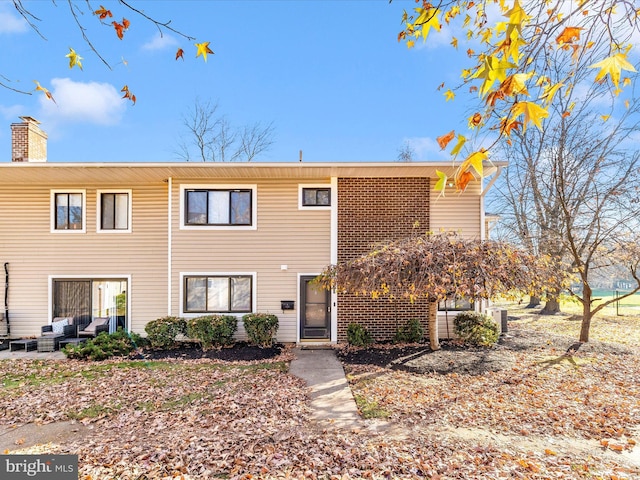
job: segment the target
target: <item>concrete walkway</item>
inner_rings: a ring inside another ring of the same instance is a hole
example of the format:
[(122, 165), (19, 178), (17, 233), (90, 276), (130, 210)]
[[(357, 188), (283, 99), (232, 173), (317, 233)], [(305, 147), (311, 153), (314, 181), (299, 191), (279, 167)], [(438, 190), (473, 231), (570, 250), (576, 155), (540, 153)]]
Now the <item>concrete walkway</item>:
[(350, 388), (347, 382), (342, 365), (336, 357), (335, 352), (331, 349), (295, 348), (294, 353), (296, 358), (290, 363), (290, 373), (304, 380), (311, 389), (311, 397), (312, 419), (319, 423), (321, 427), (329, 427), (349, 429), (360, 429), (365, 427), (364, 422), (360, 416)]

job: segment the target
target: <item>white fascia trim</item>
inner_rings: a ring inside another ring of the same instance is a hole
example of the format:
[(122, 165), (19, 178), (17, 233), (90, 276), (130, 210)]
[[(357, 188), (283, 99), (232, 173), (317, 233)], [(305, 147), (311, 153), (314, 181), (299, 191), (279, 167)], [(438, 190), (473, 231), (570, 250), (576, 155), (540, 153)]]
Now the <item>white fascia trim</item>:
[[(184, 313), (184, 278), (188, 276), (252, 276), (252, 312), (249, 313), (257, 313), (257, 272), (235, 272), (207, 271), (206, 272), (199, 271), (197, 272), (180, 272), (179, 301), (179, 317), (192, 318), (208, 314), (204, 313)], [(240, 313), (228, 312), (223, 315), (231, 315), (239, 317), (239, 318), (246, 314), (246, 312)]]
[[(128, 234), (132, 233), (132, 205), (133, 201), (132, 194), (132, 189), (98, 189), (96, 192), (96, 232), (100, 234)], [(128, 195), (128, 229), (101, 229), (101, 209), (102, 193), (123, 193)]]
[[(209, 230), (241, 231), (242, 230), (257, 230), (258, 215), (257, 206), (258, 189), (256, 184), (180, 184), (180, 191), (179, 207), (180, 213), (180, 230), (204, 231)], [(185, 190), (189, 189), (235, 190), (248, 189), (252, 189), (252, 224), (248, 226), (225, 225), (223, 226), (194, 226), (186, 225), (185, 218)]]

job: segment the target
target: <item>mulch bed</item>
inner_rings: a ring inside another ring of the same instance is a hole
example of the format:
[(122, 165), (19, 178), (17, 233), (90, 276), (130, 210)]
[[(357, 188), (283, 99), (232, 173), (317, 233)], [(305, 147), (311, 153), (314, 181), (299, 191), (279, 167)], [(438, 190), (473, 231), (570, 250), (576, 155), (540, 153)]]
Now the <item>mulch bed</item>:
[(179, 359), (187, 360), (206, 359), (211, 359), (227, 361), (255, 361), (271, 359), (279, 355), (285, 347), (281, 344), (277, 344), (271, 347), (261, 347), (250, 345), (244, 342), (238, 342), (229, 347), (215, 349), (203, 350), (199, 345), (192, 343), (185, 343), (174, 349), (162, 350), (147, 348), (137, 355), (137, 357), (152, 360)]

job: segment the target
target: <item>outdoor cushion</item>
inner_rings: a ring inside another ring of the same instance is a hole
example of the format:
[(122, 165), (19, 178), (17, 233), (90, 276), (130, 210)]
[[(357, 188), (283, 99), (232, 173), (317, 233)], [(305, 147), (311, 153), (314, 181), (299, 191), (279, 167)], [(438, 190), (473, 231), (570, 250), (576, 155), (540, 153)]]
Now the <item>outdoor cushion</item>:
[(97, 327), (103, 325), (104, 325), (109, 321), (109, 317), (96, 317), (86, 328), (82, 329), (82, 332), (89, 333), (95, 333)]
[(67, 318), (63, 318), (59, 320), (57, 320), (52, 322), (51, 327), (52, 325), (52, 333), (55, 334), (63, 334), (64, 332), (64, 326), (67, 326), (69, 323)]

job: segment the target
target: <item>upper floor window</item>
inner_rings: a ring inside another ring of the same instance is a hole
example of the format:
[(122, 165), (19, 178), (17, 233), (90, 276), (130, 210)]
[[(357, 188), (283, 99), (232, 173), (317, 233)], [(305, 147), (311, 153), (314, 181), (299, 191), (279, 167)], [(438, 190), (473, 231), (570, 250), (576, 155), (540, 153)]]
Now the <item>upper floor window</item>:
[(247, 313), (252, 311), (252, 291), (253, 277), (249, 275), (208, 275), (204, 276), (196, 275), (184, 276), (184, 313)]
[(52, 231), (57, 232), (64, 231), (85, 232), (85, 194), (84, 190), (71, 190), (67, 191), (51, 191), (52, 220)]
[(186, 227), (235, 228), (255, 228), (255, 187), (223, 188), (206, 188), (183, 186), (183, 220), (181, 224)]
[(131, 232), (131, 191), (105, 191), (98, 191), (98, 232), (118, 232), (122, 233)]
[(324, 185), (300, 185), (300, 190), (299, 195), (300, 199), (299, 206), (301, 208), (330, 208), (331, 204), (331, 190), (330, 186)]

